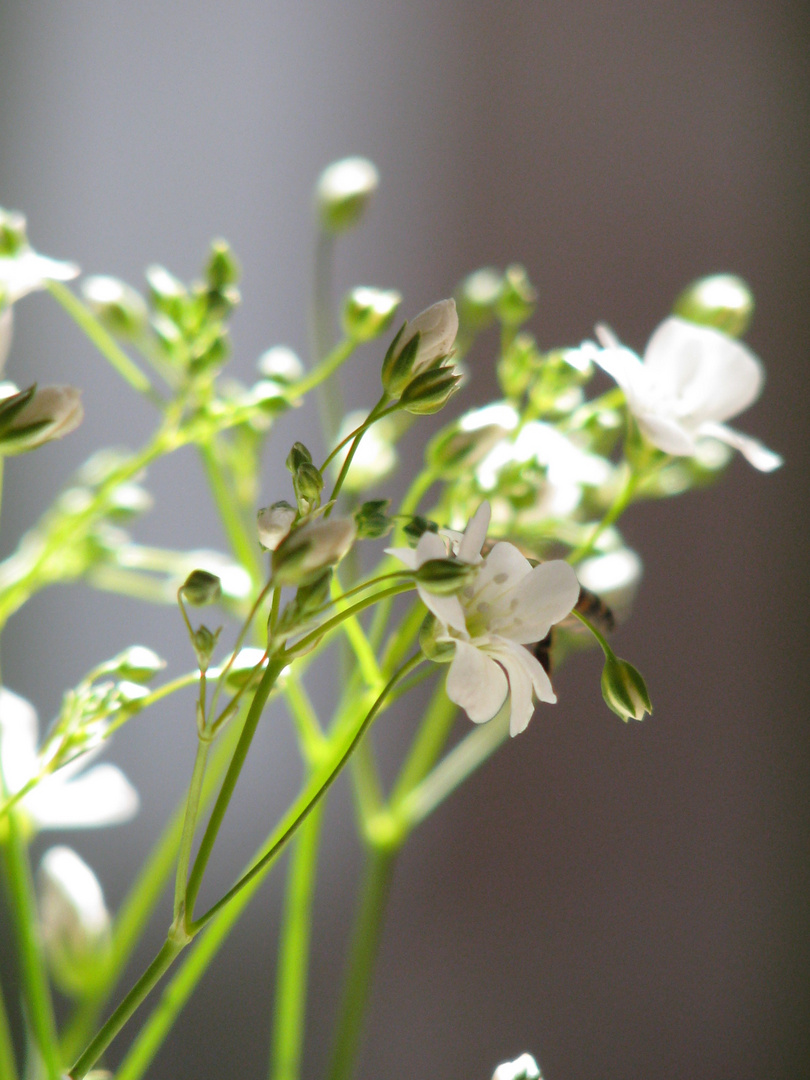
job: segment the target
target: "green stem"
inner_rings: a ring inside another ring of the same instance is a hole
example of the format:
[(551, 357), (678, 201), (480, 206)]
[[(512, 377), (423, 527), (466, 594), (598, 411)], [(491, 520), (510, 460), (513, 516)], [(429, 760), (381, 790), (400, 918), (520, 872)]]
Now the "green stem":
[(256, 586), (263, 576), (261, 554), (258, 542), (258, 536), (249, 534), (242, 514), (233, 493), (233, 487), (225, 476), (221, 462), (218, 457), (216, 443), (200, 444), (199, 449), (205, 467), (208, 480), (227, 536), (237, 560), (248, 570)]
[(27, 1021), (49, 1080), (57, 1080), (61, 1072), (56, 1024), (44, 957), (39, 936), (39, 923), (35, 893), (27, 851), (16, 815), (9, 814), (6, 824), (6, 836), (3, 853), (10, 909), (15, 926)]
[(296, 642), (290, 651), (290, 656), (305, 652), (312, 645), (353, 616), (366, 608), (387, 598), (409, 590), (414, 586), (410, 580), (401, 584), (392, 586), (360, 601), (334, 616), (300, 640)]
[[(387, 393), (383, 392), (382, 396), (373, 408), (353, 440), (345, 457), (330, 497), (330, 503), (334, 503), (338, 496), (349, 470), (351, 463), (362, 438), (365, 433), (373, 424), (378, 419), (388, 411), (395, 411), (396, 406), (386, 411), (385, 406), (388, 399)], [(328, 515), (328, 511), (324, 516)]]
[(202, 788), (211, 743), (207, 739), (198, 741), (192, 776), (189, 786), (178, 858), (175, 886), (173, 916), (174, 921), (182, 918), (191, 852), (200, 805)]
[(188, 943), (187, 939), (181, 938), (177, 939), (170, 936), (164, 944), (155, 958), (74, 1065), (69, 1074), (70, 1080), (81, 1080), (98, 1060), (118, 1033), (169, 968), (183, 947)]
[(0, 986), (0, 1076), (7, 1080), (17, 1080), (18, 1076), (16, 1065), (12, 1035), (3, 993)]
[(435, 688), (432, 698), (406, 760), (394, 785), (390, 801), (393, 806), (400, 803), (417, 785), (421, 783), (434, 766), (450, 734), (457, 712), (457, 706), (448, 698), (443, 681)]
[(314, 889), (323, 814), (325, 803), (320, 803), (302, 825), (292, 852), (282, 919), (273, 1026), (273, 1039), (269, 1074), (272, 1080), (299, 1080), (305, 1029), (308, 969)]
[(392, 846), (371, 847), (368, 852), (362, 889), (352, 935), (343, 994), (337, 1020), (329, 1080), (349, 1080), (353, 1073), (361, 1038), (363, 1017), (367, 1007), (373, 969), (379, 948), (384, 911), (390, 887), (397, 851)]
[(274, 659), (269, 662), (249, 708), (245, 723), (205, 831), (189, 878), (185, 896), (185, 925), (189, 926), (193, 918), (194, 906), (213, 847), (239, 777), (269, 694), (285, 664), (284, 660)]
[(154, 400), (160, 401), (148, 378), (119, 346), (115, 340), (90, 311), (64, 284), (56, 281), (50, 281), (47, 286), (49, 291), (98, 349), (111, 365), (131, 387)]
[(576, 564), (584, 560), (593, 550), (597, 541), (606, 529), (616, 522), (629, 505), (643, 477), (642, 472), (633, 468), (626, 463), (626, 477), (612, 504), (602, 519), (596, 525), (586, 540), (573, 552), (568, 557), (568, 563)]

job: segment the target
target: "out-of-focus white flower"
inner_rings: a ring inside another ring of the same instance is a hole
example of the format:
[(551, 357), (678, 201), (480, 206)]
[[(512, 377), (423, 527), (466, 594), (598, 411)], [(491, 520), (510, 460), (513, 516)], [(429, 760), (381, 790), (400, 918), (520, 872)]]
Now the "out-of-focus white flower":
[[(395, 425), (392, 417), (384, 417), (365, 431), (350, 464), (343, 486), (346, 491), (362, 491), (385, 478), (397, 465), (397, 453), (394, 445), (395, 433)], [(343, 419), (336, 441), (340, 442), (365, 421), (368, 415), (367, 411), (358, 410), (350, 413)], [(349, 445), (335, 456), (334, 467), (338, 470), (342, 467), (349, 449)]]
[(14, 254), (0, 256), (0, 304), (12, 304), (29, 293), (45, 288), (49, 281), (66, 281), (75, 278), (79, 272), (79, 267), (72, 263), (55, 260), (39, 254), (27, 246)]
[[(54, 773), (44, 776), (29, 793), (23, 796), (18, 806), (36, 828), (84, 828), (123, 823), (130, 819), (138, 809), (138, 794), (120, 770), (107, 762), (82, 771), (91, 758), (101, 750), (100, 746), (78, 757)], [(2, 687), (0, 691), (0, 763), (7, 792), (13, 795), (39, 774), (47, 764), (37, 753), (37, 718), (33, 707), (23, 698)]]
[(513, 1061), (501, 1063), (496, 1069), (491, 1080), (542, 1080), (541, 1073), (536, 1061), (530, 1054), (526, 1053)]
[(371, 161), (362, 157), (350, 157), (335, 162), (326, 167), (319, 178), (316, 188), (316, 202), (324, 227), (331, 232), (338, 233), (352, 226), (360, 219), (379, 183), (379, 172)]
[(31, 399), (14, 418), (11, 424), (3, 431), (0, 453), (10, 455), (27, 452), (56, 439), (60, 439), (77, 428), (84, 418), (80, 389), (66, 385), (53, 385), (38, 388)]
[(640, 583), (643, 569), (642, 561), (636, 552), (628, 548), (620, 549), (591, 557), (580, 564), (576, 572), (581, 585), (595, 594), (608, 605), (617, 620), (621, 621), (629, 611)]
[(449, 533), (447, 538), (426, 531), (415, 548), (390, 549), (392, 553), (413, 570), (428, 561), (448, 557), (448, 542), (457, 560), (480, 567), (477, 576), (456, 595), (434, 595), (423, 585), (418, 585), (419, 596), (438, 621), (436, 640), (456, 645), (447, 680), (447, 692), (450, 699), (463, 708), (474, 723), (491, 720), (510, 696), (510, 733), (514, 736), (525, 729), (533, 713), (532, 690), (541, 701), (556, 702), (549, 678), (537, 659), (523, 646), (545, 638), (551, 626), (569, 615), (579, 596), (579, 583), (570, 565), (558, 559), (533, 567), (514, 545), (499, 541), (484, 559), (480, 554), (490, 519), (489, 503), (481, 504), (463, 534)]
[(739, 414), (758, 398), (764, 382), (764, 373), (760, 361), (747, 347), (717, 329), (670, 317), (659, 326), (648, 343), (643, 360), (619, 342), (608, 328), (599, 325), (596, 332), (603, 348), (594, 350), (593, 359), (615, 380), (625, 394), (628, 406), (643, 433), (654, 446), (672, 455), (693, 456), (701, 438), (714, 438), (740, 451), (753, 466), (762, 471), (770, 471), (782, 464), (782, 458), (757, 441), (726, 426), (725, 421)]

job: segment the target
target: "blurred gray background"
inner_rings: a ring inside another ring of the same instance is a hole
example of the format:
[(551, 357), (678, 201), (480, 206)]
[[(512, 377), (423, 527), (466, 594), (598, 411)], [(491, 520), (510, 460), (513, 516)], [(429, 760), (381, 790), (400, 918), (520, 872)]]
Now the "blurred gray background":
[[(365, 224), (340, 248), (338, 282), (400, 288), (407, 316), (450, 292), (460, 276), (481, 265), (523, 261), (541, 294), (533, 326), (544, 346), (579, 342), (601, 318), (638, 350), (691, 278), (726, 269), (748, 279), (759, 303), (749, 340), (769, 370), (765, 397), (738, 425), (785, 455), (786, 468), (764, 477), (737, 459), (719, 488), (636, 509), (625, 519), (627, 540), (646, 557), (646, 577), (634, 618), (616, 641), (648, 677), (656, 713), (642, 725), (624, 726), (600, 704), (597, 657), (579, 657), (557, 675), (558, 706), (537, 711), (534, 722), (413, 838), (397, 869), (362, 1061), (362, 1078), (488, 1078), (496, 1062), (532, 1050), (549, 1080), (758, 1080), (810, 1076), (808, 957), (807, 515), (808, 219), (808, 8), (797, 0), (692, 2), (360, 2), (114, 3), (5, 0), (0, 7), (0, 204), (27, 212), (32, 242), (42, 251), (140, 284), (144, 267), (157, 260), (185, 278), (197, 273), (209, 238), (226, 235), (244, 264), (243, 307), (234, 321), (235, 372), (249, 380), (257, 354), (280, 341), (305, 350), (304, 300), (311, 261), (311, 184), (329, 160), (359, 152), (378, 163), (383, 183)], [(71, 439), (8, 465), (0, 547), (7, 553), (81, 461), (102, 441), (137, 446), (152, 419), (46, 296), (22, 302), (8, 377), (82, 385), (87, 421)], [(281, 873), (273, 874), (150, 1071), (155, 1079), (265, 1075)], [(136, 640), (155, 645), (179, 672), (190, 662), (176, 615), (74, 588), (44, 593), (10, 623), (2, 644), (5, 682), (35, 702), (44, 721), (91, 663)], [(189, 699), (133, 722), (111, 749), (144, 797), (139, 819), (119, 829), (68, 838), (96, 868), (114, 904), (189, 775), (195, 737)], [(305, 1077), (321, 1077), (359, 860), (346, 789), (336, 791), (321, 873)], [(297, 787), (293, 742), (282, 709), (269, 714), (213, 864), (211, 897), (248, 856)], [(223, 545), (195, 455), (188, 449), (152, 472), (157, 505), (135, 534), (154, 543)], [(301, 428), (285, 423), (267, 461), (264, 502), (289, 495), (282, 460)], [(488, 343), (476, 352), (464, 405), (486, 401), (495, 388)], [(359, 405), (376, 399), (378, 357), (370, 356), (352, 386)], [(402, 713), (388, 721), (392, 745), (405, 739), (416, 718)], [(137, 966), (156, 948), (169, 916), (161, 910)]]

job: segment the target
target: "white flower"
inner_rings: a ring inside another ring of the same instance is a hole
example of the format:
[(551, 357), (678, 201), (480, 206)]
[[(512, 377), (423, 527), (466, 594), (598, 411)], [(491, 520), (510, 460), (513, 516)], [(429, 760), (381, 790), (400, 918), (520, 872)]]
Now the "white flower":
[(505, 1062), (498, 1066), (493, 1075), (492, 1080), (542, 1080), (540, 1070), (534, 1058), (528, 1053), (522, 1055), (513, 1061)]
[(84, 413), (81, 401), (81, 391), (69, 385), (52, 385), (38, 388), (31, 399), (17, 415), (3, 434), (2, 454), (8, 455), (27, 452), (51, 441), (62, 438), (76, 429), (83, 420)]
[(0, 303), (12, 304), (29, 293), (45, 288), (48, 281), (66, 281), (75, 278), (79, 272), (79, 267), (72, 263), (58, 261), (39, 254), (30, 248), (23, 248), (15, 254), (0, 256)]
[(458, 560), (480, 567), (477, 576), (456, 595), (438, 597), (419, 584), (418, 591), (423, 601), (439, 622), (437, 640), (455, 643), (455, 651), (446, 682), (449, 699), (462, 707), (474, 723), (491, 720), (510, 696), (510, 733), (514, 736), (525, 729), (534, 711), (532, 690), (539, 700), (551, 703), (556, 701), (549, 679), (538, 660), (523, 646), (544, 639), (553, 624), (568, 616), (579, 596), (579, 584), (572, 568), (560, 559), (533, 567), (514, 545), (500, 541), (484, 559), (480, 554), (490, 519), (490, 505), (485, 502), (478, 509), (463, 534), (449, 533), (447, 539), (427, 531), (414, 549), (390, 549), (392, 553), (413, 570), (429, 560), (448, 557), (447, 542)]
[(713, 438), (739, 450), (753, 466), (762, 471), (770, 471), (782, 464), (782, 459), (756, 440), (726, 427), (725, 422), (751, 405), (760, 394), (765, 378), (760, 361), (747, 347), (716, 329), (691, 323), (671, 316), (659, 326), (648, 343), (643, 360), (619, 342), (605, 326), (596, 327), (602, 348), (594, 351), (593, 358), (620, 386), (641, 430), (651, 443), (667, 453), (680, 456), (694, 456), (700, 438)]
[[(82, 828), (116, 824), (129, 820), (138, 810), (138, 794), (120, 770), (112, 764), (101, 764), (81, 773), (85, 765), (101, 748), (97, 747), (52, 774), (46, 775), (18, 804), (36, 828)], [(0, 763), (7, 793), (14, 794), (40, 773), (44, 764), (37, 752), (37, 718), (33, 707), (25, 700), (3, 687), (0, 691)]]

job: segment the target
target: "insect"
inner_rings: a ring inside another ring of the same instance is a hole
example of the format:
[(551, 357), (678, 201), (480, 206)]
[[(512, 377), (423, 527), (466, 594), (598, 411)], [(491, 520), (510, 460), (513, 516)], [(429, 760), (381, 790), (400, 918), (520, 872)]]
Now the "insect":
[[(606, 633), (612, 632), (615, 627), (615, 617), (610, 607), (597, 595), (580, 585), (580, 593), (574, 608), (596, 625), (598, 629)], [(572, 613), (560, 623), (552, 627), (547, 635), (533, 646), (531, 650), (549, 676), (552, 668), (552, 651), (559, 630), (575, 632), (584, 628)]]

